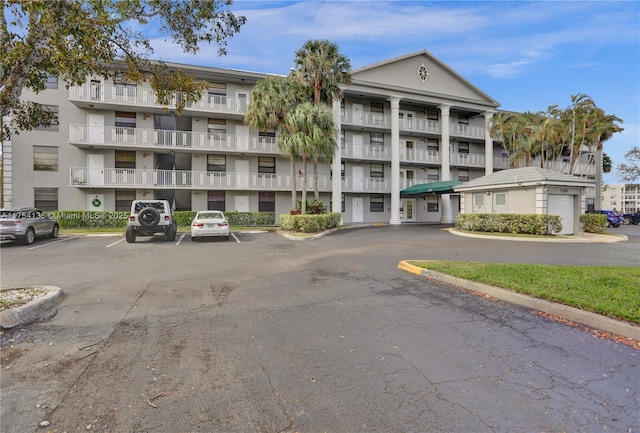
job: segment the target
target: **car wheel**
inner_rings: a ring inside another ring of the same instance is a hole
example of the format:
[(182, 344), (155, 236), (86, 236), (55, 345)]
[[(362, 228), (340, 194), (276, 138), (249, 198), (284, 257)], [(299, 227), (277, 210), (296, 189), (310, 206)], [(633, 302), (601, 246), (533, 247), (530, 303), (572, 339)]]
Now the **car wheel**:
[(28, 245), (32, 244), (35, 240), (35, 232), (33, 228), (29, 227), (26, 232), (25, 235), (24, 239), (24, 243)]
[(134, 243), (136, 239), (136, 233), (133, 227), (132, 226), (128, 226), (125, 231), (125, 236), (127, 243)]
[(629, 224), (633, 223), (632, 222), (631, 218), (627, 217), (626, 219), (625, 217), (625, 224), (629, 225)]
[(173, 224), (167, 228), (166, 235), (166, 239), (169, 241), (175, 241), (177, 230), (177, 226), (174, 224)]
[(230, 240), (230, 235), (226, 235), (225, 238), (227, 241)]
[(198, 239), (197, 238), (192, 236), (191, 237), (191, 241), (194, 242)]
[(156, 209), (149, 207), (142, 209), (138, 215), (138, 222), (144, 227), (155, 227), (159, 223), (160, 219), (160, 213)]
[(50, 233), (49, 237), (53, 239), (58, 238), (59, 234), (59, 226), (56, 224), (55, 224), (52, 229), (51, 233)]

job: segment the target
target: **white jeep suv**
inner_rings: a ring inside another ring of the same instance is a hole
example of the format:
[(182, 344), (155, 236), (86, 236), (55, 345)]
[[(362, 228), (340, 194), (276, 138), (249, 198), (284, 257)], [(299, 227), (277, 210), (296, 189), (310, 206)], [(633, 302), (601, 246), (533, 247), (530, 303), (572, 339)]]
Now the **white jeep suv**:
[(137, 236), (151, 236), (157, 233), (163, 233), (168, 241), (174, 241), (177, 230), (177, 225), (173, 216), (171, 206), (167, 200), (136, 200), (132, 201), (130, 214), (125, 231), (125, 238), (128, 243), (134, 243)]

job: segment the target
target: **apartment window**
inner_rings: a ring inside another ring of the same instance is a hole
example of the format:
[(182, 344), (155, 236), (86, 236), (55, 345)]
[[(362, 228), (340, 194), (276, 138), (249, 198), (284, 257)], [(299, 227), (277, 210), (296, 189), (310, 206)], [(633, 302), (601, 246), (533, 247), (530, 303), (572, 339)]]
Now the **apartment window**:
[(383, 163), (371, 163), (370, 166), (370, 176), (373, 178), (384, 178), (384, 167)]
[(275, 131), (271, 130), (266, 130), (268, 131), (260, 131), (258, 135), (259, 135), (259, 142), (262, 143), (276, 143), (276, 138), (275, 140), (276, 135)]
[(438, 181), (439, 179), (439, 168), (428, 168), (427, 173), (427, 180), (432, 181)]
[(37, 146), (33, 146), (33, 171), (58, 171), (58, 147)]
[(340, 133), (340, 138), (341, 148), (344, 149), (345, 147), (345, 130), (341, 130)]
[(209, 103), (218, 104), (222, 103), (226, 98), (226, 85), (223, 83), (210, 83), (209, 86), (208, 93)]
[(45, 84), (46, 88), (51, 89), (58, 89), (58, 77), (53, 75), (47, 75), (47, 78)]
[(370, 212), (383, 212), (384, 210), (384, 194), (371, 194), (370, 197)]
[(124, 190), (116, 189), (115, 194), (115, 199), (116, 211), (129, 212), (131, 207), (131, 202), (136, 199), (136, 194), (135, 190)]
[(383, 147), (384, 145), (384, 134), (380, 133), (373, 133), (373, 131), (370, 135), (370, 145), (373, 147)]
[(275, 212), (275, 192), (259, 192), (259, 207), (258, 212)]
[(226, 172), (226, 155), (215, 155), (207, 155), (207, 171), (212, 172)]
[(430, 212), (438, 212), (439, 208), (439, 196), (437, 195), (428, 195), (426, 196), (427, 200), (427, 211)]
[(135, 83), (131, 83), (115, 82), (115, 95), (117, 100), (122, 100), (127, 101), (125, 100), (135, 99), (137, 91), (137, 87)]
[(459, 169), (458, 172), (458, 180), (461, 181), (469, 181), (469, 170), (461, 169)]
[(58, 188), (34, 188), (34, 203), (35, 207), (44, 211), (51, 211), (58, 210)]
[(465, 126), (469, 126), (469, 117), (464, 115), (458, 115), (458, 125)]
[(428, 139), (427, 142), (427, 150), (431, 152), (438, 152), (439, 150), (439, 142), (438, 140)]
[(126, 112), (116, 111), (115, 116), (115, 126), (125, 128), (136, 128), (136, 112)]
[(258, 173), (266, 173), (275, 174), (276, 170), (276, 164), (275, 157), (258, 157)]
[(431, 121), (436, 121), (436, 123), (439, 119), (439, 113), (437, 109), (427, 109), (426, 112), (427, 119)]
[(115, 168), (126, 169), (136, 169), (136, 151), (121, 151), (115, 150)]
[(43, 125), (39, 125), (34, 128), (40, 130), (59, 131), (59, 123), (58, 119), (59, 107), (54, 105), (42, 105), (43, 110), (51, 112), (53, 114), (53, 118), (48, 126)]
[(213, 134), (226, 134), (226, 121), (223, 119), (208, 119), (208, 133)]
[(495, 193), (494, 196), (495, 205), (498, 206), (506, 206), (507, 198), (507, 194), (505, 193)]
[(458, 145), (458, 153), (461, 154), (469, 154), (469, 143), (467, 142), (459, 142)]
[(207, 210), (214, 210), (225, 211), (225, 191), (215, 190), (217, 191), (208, 191), (207, 202)]
[(381, 102), (371, 102), (370, 107), (372, 113), (384, 114), (384, 104)]

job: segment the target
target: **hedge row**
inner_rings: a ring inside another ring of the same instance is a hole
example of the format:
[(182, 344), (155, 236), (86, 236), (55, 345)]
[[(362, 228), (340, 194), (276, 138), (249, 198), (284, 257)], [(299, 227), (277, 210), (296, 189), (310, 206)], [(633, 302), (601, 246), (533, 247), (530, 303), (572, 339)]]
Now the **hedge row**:
[[(127, 221), (129, 217), (129, 212), (115, 211), (53, 211), (48, 213), (59, 222), (60, 229), (110, 228), (120, 228), (124, 230)], [(230, 212), (225, 214), (231, 226), (270, 226), (275, 225), (275, 212)], [(179, 227), (188, 227), (195, 216), (196, 211), (174, 211), (174, 217)]]
[(588, 233), (604, 233), (606, 230), (607, 217), (603, 214), (584, 214), (580, 216), (580, 221), (583, 227), (583, 230)]
[(330, 212), (332, 213), (299, 215), (282, 214), (280, 217), (280, 225), (283, 230), (308, 233), (314, 233), (338, 227), (340, 225), (341, 217), (341, 213), (337, 212)]
[(474, 213), (472, 214), (459, 214), (457, 218), (456, 227), (465, 230), (471, 231), (501, 233), (512, 233), (542, 235), (550, 235), (561, 232), (562, 226), (560, 216), (556, 215), (520, 214), (484, 214)]

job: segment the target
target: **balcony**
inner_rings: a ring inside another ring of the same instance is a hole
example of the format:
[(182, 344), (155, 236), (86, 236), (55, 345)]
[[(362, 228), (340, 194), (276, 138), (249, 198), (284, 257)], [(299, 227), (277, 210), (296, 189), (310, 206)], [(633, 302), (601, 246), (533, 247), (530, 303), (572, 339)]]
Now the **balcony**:
[(366, 144), (359, 144), (347, 143), (342, 147), (341, 156), (342, 158), (362, 160), (389, 161), (391, 160), (390, 147)]
[(476, 167), (480, 168), (485, 167), (485, 156), (482, 154), (475, 154), (471, 153), (467, 154), (461, 153), (453, 153), (453, 151), (450, 155), (450, 166)]
[(254, 135), (213, 134), (206, 132), (178, 131), (137, 128), (128, 128), (109, 126), (92, 126), (80, 124), (71, 124), (69, 138), (70, 143), (79, 147), (93, 147), (136, 150), (164, 151), (171, 150), (232, 152), (270, 154), (280, 154), (275, 137), (266, 137)]
[[(87, 108), (114, 109), (121, 109), (125, 110), (132, 107), (152, 109), (151, 111), (158, 112), (175, 109), (183, 93), (179, 92), (173, 92), (167, 105), (160, 104), (153, 89), (149, 88), (124, 85), (119, 84), (107, 85), (101, 82), (90, 82), (80, 86), (73, 86), (69, 88), (69, 100), (77, 105)], [(211, 95), (204, 93), (199, 101), (186, 103), (185, 112), (191, 111), (207, 114), (213, 113), (241, 115), (245, 113), (248, 105), (247, 101), (248, 95), (243, 94), (235, 98), (219, 95)]]
[(459, 137), (476, 139), (483, 140), (485, 139), (485, 128), (483, 127), (469, 125), (465, 125), (454, 123), (450, 123), (450, 136), (455, 137)]
[[(291, 191), (290, 175), (278, 174), (222, 172), (175, 170), (133, 169), (109, 168), (94, 169), (85, 167), (70, 167), (69, 185), (74, 187), (98, 189), (103, 188), (204, 190), (215, 189), (226, 190)], [(390, 179), (355, 177), (344, 177), (342, 181), (342, 192), (375, 193), (390, 193)], [(332, 190), (332, 180), (330, 176), (322, 175), (318, 177), (319, 191), (328, 192)], [(308, 175), (306, 181), (308, 192), (313, 192), (313, 175)], [(296, 177), (296, 190), (301, 191), (302, 177)]]
[(361, 125), (363, 126), (390, 129), (391, 125), (390, 118), (384, 114), (349, 110), (342, 110), (341, 123), (352, 125)]

